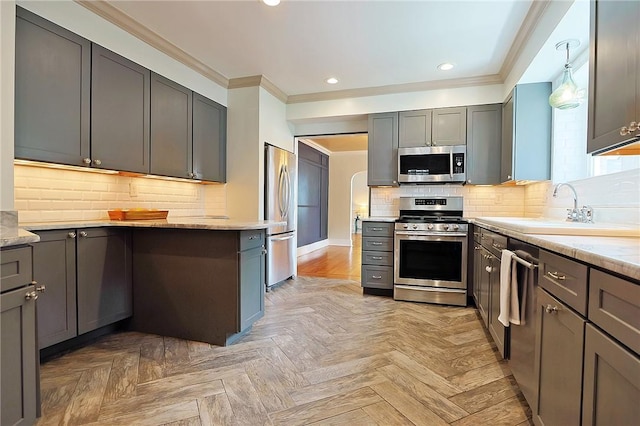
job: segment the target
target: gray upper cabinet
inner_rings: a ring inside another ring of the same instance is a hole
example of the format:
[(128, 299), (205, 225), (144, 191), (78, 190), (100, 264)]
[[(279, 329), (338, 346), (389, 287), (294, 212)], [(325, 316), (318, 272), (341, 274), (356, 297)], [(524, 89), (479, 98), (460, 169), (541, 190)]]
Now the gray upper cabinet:
[(210, 181), (226, 182), (226, 129), (227, 111), (225, 107), (199, 94), (194, 92), (193, 97), (193, 168), (194, 178)]
[(150, 173), (158, 175), (187, 178), (193, 178), (192, 165), (192, 105), (193, 92), (185, 87), (155, 73), (151, 73), (151, 150)]
[(15, 98), (15, 154), (17, 158), (75, 165), (85, 165), (84, 160), (89, 160), (90, 126), (89, 120), (90, 104), (91, 45), (89, 41), (42, 18), (17, 6), (16, 29)]
[(432, 132), (432, 145), (440, 146), (447, 145), (466, 145), (467, 107), (456, 107), (454, 108), (433, 109)]
[(640, 2), (634, 1), (591, 1), (591, 36), (589, 74), (589, 112), (587, 146), (587, 152), (592, 153), (602, 151), (640, 137), (640, 128), (633, 132), (621, 134), (622, 127), (629, 127), (631, 122), (640, 123), (640, 25)]
[(548, 180), (550, 176), (551, 136), (551, 120), (552, 112), (548, 100), (551, 90), (550, 82), (517, 85), (503, 103), (502, 130), (501, 170), (500, 182), (505, 182), (515, 180)]
[[(0, 321), (2, 341), (0, 347), (0, 392), (1, 398), (0, 425), (31, 425), (35, 423), (37, 413), (38, 393), (38, 364), (36, 342), (36, 325), (35, 321), (37, 297), (36, 286), (32, 284), (32, 274), (31, 263), (21, 262), (26, 258), (30, 259), (31, 247), (3, 249), (0, 255), (0, 281), (3, 292), (0, 296)], [(8, 292), (3, 290), (8, 288), (14, 288)], [(7, 280), (15, 284), (5, 284)]]
[(399, 147), (413, 147), (430, 146), (432, 143), (432, 110), (417, 110), (413, 111), (403, 111), (399, 113)]
[(502, 136), (502, 104), (494, 104), (490, 105), (470, 106), (467, 109), (467, 183), (481, 185), (491, 185), (500, 183), (501, 144)]
[(78, 334), (82, 334), (126, 318), (132, 315), (132, 269), (131, 236), (130, 230), (101, 228), (78, 229), (77, 241), (77, 288), (78, 318)]
[(91, 152), (92, 166), (109, 169), (149, 174), (150, 74), (149, 70), (98, 45), (92, 44), (92, 58), (91, 85), (92, 89), (91, 108)]
[(368, 186), (397, 186), (397, 175), (398, 161), (397, 157), (398, 143), (398, 112), (393, 113), (371, 114), (368, 119)]
[(33, 245), (33, 270), (34, 278), (37, 282), (46, 286), (46, 295), (38, 300), (38, 344), (41, 349), (77, 336), (76, 293), (76, 267), (75, 238), (76, 232), (72, 230), (54, 230), (37, 232), (41, 240)]

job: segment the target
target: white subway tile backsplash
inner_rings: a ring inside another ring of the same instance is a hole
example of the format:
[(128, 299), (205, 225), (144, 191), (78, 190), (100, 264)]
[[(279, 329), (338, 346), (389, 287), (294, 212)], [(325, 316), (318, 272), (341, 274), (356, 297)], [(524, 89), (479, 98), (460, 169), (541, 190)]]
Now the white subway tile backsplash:
[[(119, 208), (145, 208), (168, 209), (170, 216), (191, 216), (212, 215), (221, 216), (226, 214), (226, 185), (201, 185), (196, 183), (122, 176), (78, 171), (15, 165), (14, 169), (15, 189), (14, 187), (15, 207), (19, 212), (20, 222), (74, 220), (102, 220), (108, 218), (107, 210)], [(131, 196), (131, 185), (135, 186), (137, 196)]]

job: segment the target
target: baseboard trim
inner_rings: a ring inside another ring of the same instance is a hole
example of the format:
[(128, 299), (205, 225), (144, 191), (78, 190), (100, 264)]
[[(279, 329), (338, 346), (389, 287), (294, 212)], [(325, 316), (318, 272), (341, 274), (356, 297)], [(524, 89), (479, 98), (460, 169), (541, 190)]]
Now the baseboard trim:
[(330, 240), (326, 239), (305, 246), (299, 247), (297, 249), (297, 257), (307, 254), (311, 252), (328, 246), (329, 245), (329, 241)]
[(352, 244), (351, 240), (349, 239), (333, 239), (329, 240), (329, 245), (338, 246), (351, 246)]

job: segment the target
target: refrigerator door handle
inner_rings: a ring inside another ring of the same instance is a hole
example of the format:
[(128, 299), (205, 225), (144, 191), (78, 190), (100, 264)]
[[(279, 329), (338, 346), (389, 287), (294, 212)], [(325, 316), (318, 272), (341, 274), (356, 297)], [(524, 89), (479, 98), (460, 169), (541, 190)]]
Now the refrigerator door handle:
[(280, 169), (278, 184), (278, 205), (281, 217), (285, 217), (284, 190), (286, 178), (286, 169), (284, 165)]
[(289, 210), (290, 210), (291, 192), (291, 180), (289, 171), (287, 166), (285, 164), (285, 200), (284, 207), (285, 205), (284, 214), (284, 218), (288, 218)]
[(293, 232), (291, 235), (283, 237), (276, 238), (270, 237), (269, 239), (272, 241), (285, 241), (294, 238)]

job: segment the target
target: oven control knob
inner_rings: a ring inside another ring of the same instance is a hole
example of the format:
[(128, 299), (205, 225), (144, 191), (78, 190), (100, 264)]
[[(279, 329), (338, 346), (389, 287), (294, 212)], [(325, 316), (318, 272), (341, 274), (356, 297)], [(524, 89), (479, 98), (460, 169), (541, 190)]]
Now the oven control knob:
[(449, 225), (448, 224), (444, 224), (443, 227), (444, 230), (448, 230), (449, 229)]
[(455, 231), (459, 230), (459, 225), (453, 225), (453, 230)]
[(404, 224), (403, 227), (404, 229), (408, 229), (409, 225), (408, 224)]
[(417, 229), (418, 227), (418, 225), (417, 224), (413, 224), (412, 227), (413, 229)]
[(434, 225), (432, 224), (428, 224), (427, 227), (428, 230), (432, 230), (434, 227)]

